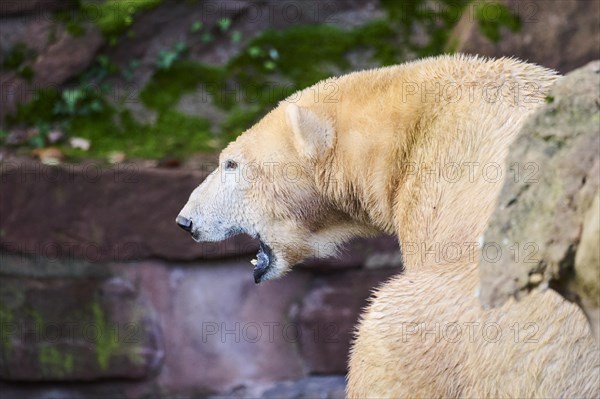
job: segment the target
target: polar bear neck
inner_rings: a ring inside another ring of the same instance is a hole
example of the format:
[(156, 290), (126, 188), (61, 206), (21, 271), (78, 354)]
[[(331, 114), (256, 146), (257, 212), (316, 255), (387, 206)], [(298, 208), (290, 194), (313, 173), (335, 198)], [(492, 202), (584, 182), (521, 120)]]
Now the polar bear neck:
[[(489, 61), (463, 56), (449, 57), (445, 56), (406, 65), (356, 73), (328, 82), (337, 86), (339, 101), (333, 103), (321, 102), (311, 105), (321, 113), (330, 115), (335, 124), (336, 142), (331, 155), (322, 164), (323, 170), (318, 175), (326, 176), (337, 184), (318, 183), (329, 200), (359, 223), (370, 225), (384, 232), (398, 235), (404, 252), (405, 267), (447, 267), (444, 261), (422, 255), (448, 246), (475, 247), (485, 229), (507, 171), (504, 162), (509, 147), (526, 117), (543, 104), (543, 100), (551, 85), (558, 77), (555, 72), (533, 65), (507, 59)], [(510, 92), (497, 101), (486, 101), (485, 84), (499, 84)], [(526, 101), (510, 91), (512, 87), (522, 88), (531, 83), (535, 89)], [(457, 100), (443, 98), (444, 89), (451, 86), (464, 94)], [(463, 254), (469, 257), (478, 254), (470, 249)], [(407, 95), (408, 88), (417, 90), (417, 95)]]

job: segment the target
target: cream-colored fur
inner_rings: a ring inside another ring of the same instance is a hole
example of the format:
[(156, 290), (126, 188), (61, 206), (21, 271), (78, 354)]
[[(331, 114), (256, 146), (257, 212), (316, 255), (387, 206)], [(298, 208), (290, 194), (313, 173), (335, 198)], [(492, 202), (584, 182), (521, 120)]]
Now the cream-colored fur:
[(511, 301), (498, 309), (482, 310), (476, 294), (478, 279), (475, 264), (460, 265), (461, 270), (452, 267), (442, 271), (412, 271), (394, 278), (379, 289), (372, 299), (360, 323), (350, 357), (348, 384), (348, 398), (432, 398), (441, 397), (498, 398), (587, 398), (598, 397), (600, 384), (600, 353), (588, 329), (587, 321), (577, 306), (566, 301), (554, 291), (536, 292), (519, 302)]
[[(578, 308), (553, 291), (537, 292), (520, 302), (511, 301), (499, 309), (483, 310), (477, 298), (478, 282), (477, 265), (480, 254), (476, 243), (484, 231), (503, 179), (515, 177), (504, 163), (507, 150), (524, 118), (542, 102), (527, 103), (521, 98), (513, 103), (456, 104), (442, 110), (428, 111), (449, 113), (437, 119), (429, 117), (419, 131), (428, 131), (430, 139), (417, 146), (412, 158), (417, 163), (477, 162), (481, 165), (499, 165), (503, 176), (498, 180), (490, 173), (474, 173), (471, 177), (458, 180), (413, 174), (402, 182), (395, 194), (394, 221), (404, 252), (406, 273), (392, 279), (377, 290), (359, 325), (350, 358), (348, 396), (353, 398), (456, 397), (598, 397), (600, 393), (600, 352), (590, 333), (586, 320)], [(536, 84), (542, 96), (556, 76), (544, 69), (510, 60), (499, 60), (485, 66), (486, 73), (477, 79), (502, 79), (504, 68), (512, 69), (512, 81), (519, 80), (522, 89), (529, 82)]]
[[(334, 255), (337, 246), (353, 236), (384, 232), (397, 234), (401, 242), (406, 272), (380, 288), (364, 316), (351, 355), (348, 392), (350, 397), (517, 396), (598, 395), (599, 354), (580, 311), (551, 292), (537, 294), (522, 302), (491, 311), (482, 311), (476, 298), (478, 253), (476, 245), (493, 210), (500, 185), (510, 172), (503, 164), (509, 146), (525, 118), (543, 103), (549, 88), (558, 77), (553, 71), (512, 59), (489, 60), (464, 56), (441, 56), (403, 65), (355, 73), (325, 81), (291, 96), (221, 152), (220, 167), (195, 190), (179, 215), (193, 222), (192, 235), (197, 240), (220, 240), (242, 231), (258, 238), (273, 252), (257, 282), (282, 276), (296, 263), (308, 257)], [(463, 330), (488, 321), (496, 323), (503, 335), (497, 343), (488, 343), (481, 334), (468, 341), (432, 340), (429, 334), (423, 342), (413, 330), (422, 322), (427, 330), (456, 321)], [(510, 327), (519, 322), (520, 339), (537, 325), (540, 341), (534, 344), (510, 341)]]

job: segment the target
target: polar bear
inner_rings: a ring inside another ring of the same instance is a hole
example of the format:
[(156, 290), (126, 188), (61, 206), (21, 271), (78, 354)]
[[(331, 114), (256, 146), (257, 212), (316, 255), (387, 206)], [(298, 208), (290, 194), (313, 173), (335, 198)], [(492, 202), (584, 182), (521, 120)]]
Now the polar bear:
[(401, 65), (359, 72), (323, 81), (289, 97), (220, 153), (219, 167), (193, 192), (175, 221), (197, 241), (218, 241), (243, 232), (259, 239), (260, 247), (252, 272), (257, 283), (280, 277), (305, 258), (334, 256), (340, 244), (355, 236), (367, 236), (383, 232), (399, 236), (406, 271), (379, 288), (361, 320), (350, 358), (348, 393), (349, 397), (519, 396), (598, 396), (599, 353), (581, 311), (551, 291), (535, 294), (521, 303), (510, 303), (499, 309), (483, 310), (476, 301), (478, 241), (484, 231), (505, 173), (503, 163), (509, 147), (524, 119), (543, 103), (546, 94), (558, 77), (552, 70), (508, 58), (493, 60), (457, 55), (430, 58)]

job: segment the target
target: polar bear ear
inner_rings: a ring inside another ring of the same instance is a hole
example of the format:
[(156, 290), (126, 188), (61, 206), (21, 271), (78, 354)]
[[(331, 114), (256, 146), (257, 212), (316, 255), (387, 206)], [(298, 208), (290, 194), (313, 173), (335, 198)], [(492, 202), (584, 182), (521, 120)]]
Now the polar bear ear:
[(292, 104), (289, 104), (285, 110), (287, 122), (294, 134), (294, 144), (299, 154), (312, 159), (316, 159), (333, 147), (334, 139), (334, 130), (331, 121), (327, 118), (321, 117), (309, 109)]

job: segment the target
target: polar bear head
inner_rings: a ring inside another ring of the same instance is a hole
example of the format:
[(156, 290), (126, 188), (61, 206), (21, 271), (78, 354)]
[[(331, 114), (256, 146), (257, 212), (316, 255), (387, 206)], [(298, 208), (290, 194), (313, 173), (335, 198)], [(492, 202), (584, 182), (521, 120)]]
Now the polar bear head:
[(334, 121), (330, 117), (292, 103), (283, 102), (254, 126), (231, 143), (220, 154), (218, 167), (192, 193), (176, 220), (180, 227), (189, 231), (195, 241), (218, 241), (243, 233), (259, 239), (260, 249), (254, 261), (254, 278), (257, 283), (282, 276), (295, 264), (309, 257), (325, 257), (333, 255), (340, 244), (357, 235), (366, 235), (369, 229), (336, 207), (325, 192), (335, 189), (337, 171), (334, 151), (336, 140)]

